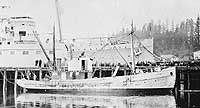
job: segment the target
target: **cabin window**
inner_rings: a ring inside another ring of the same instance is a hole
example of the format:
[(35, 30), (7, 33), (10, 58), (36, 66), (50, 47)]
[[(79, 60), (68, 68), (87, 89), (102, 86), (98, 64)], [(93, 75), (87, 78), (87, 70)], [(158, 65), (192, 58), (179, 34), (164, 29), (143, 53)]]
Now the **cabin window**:
[(15, 51), (10, 51), (10, 54), (13, 55), (15, 54)]
[(62, 59), (61, 58), (57, 58), (56, 61), (58, 69), (59, 68), (61, 68), (61, 61)]
[(12, 25), (11, 30), (14, 30), (14, 27)]
[(8, 27), (5, 27), (5, 32), (8, 33), (9, 29)]
[(53, 54), (53, 51), (49, 51), (49, 54)]
[(41, 51), (39, 50), (35, 52), (37, 53), (35, 54), (41, 54)]
[(29, 51), (23, 51), (23, 55), (28, 55), (29, 53)]
[(11, 36), (15, 37), (14, 36), (14, 31), (10, 31)]
[(19, 31), (19, 36), (26, 36), (26, 31)]
[(10, 42), (7, 42), (8, 45), (10, 45)]
[(82, 66), (81, 64), (82, 70), (85, 70), (86, 68), (86, 62), (85, 64), (86, 61), (85, 60), (81, 60), (81, 62)]
[(2, 42), (0, 42), (0, 45), (2, 45)]

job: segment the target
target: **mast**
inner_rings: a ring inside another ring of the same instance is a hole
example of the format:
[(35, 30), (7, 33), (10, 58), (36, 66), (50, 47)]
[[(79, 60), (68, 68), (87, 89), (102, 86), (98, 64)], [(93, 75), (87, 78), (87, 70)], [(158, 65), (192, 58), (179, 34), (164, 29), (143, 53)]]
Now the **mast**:
[(133, 25), (133, 21), (132, 19), (131, 30), (131, 34), (130, 32), (131, 38), (131, 49), (132, 63), (132, 73), (136, 72), (135, 71), (135, 56), (134, 49), (134, 45), (133, 32), (134, 34)]
[(58, 0), (55, 0), (56, 11), (58, 24), (59, 28), (59, 32), (60, 38), (59, 40), (61, 43), (62, 39), (62, 32), (61, 28), (60, 17), (58, 7)]
[(53, 67), (55, 71), (56, 69), (56, 60), (55, 47), (55, 24), (54, 22), (53, 29)]

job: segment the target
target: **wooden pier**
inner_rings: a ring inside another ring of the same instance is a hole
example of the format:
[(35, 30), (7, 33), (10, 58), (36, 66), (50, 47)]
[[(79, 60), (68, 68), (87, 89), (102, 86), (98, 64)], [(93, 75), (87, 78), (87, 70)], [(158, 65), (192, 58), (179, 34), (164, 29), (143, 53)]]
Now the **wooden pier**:
[(176, 86), (179, 91), (184, 92), (200, 92), (200, 83), (199, 85), (200, 79), (200, 66), (194, 66), (190, 67), (186, 66), (181, 66), (177, 67), (177, 75)]
[[(33, 78), (34, 75), (38, 76), (35, 79), (36, 80), (38, 80), (43, 79), (41, 78), (45, 76), (43, 75), (49, 71), (49, 69), (47, 68), (31, 67), (0, 67), (0, 79), (2, 86), (1, 84), (2, 88), (3, 96), (3, 100), (6, 100), (2, 103), (5, 105), (6, 105), (6, 101), (8, 89), (7, 84), (8, 86), (8, 83), (12, 84), (14, 87), (14, 97), (16, 97), (18, 93), (16, 92), (19, 91), (20, 93), (25, 91), (24, 90), (23, 88), (17, 88), (17, 84), (15, 82), (17, 78), (21, 78), (23, 77), (33, 79), (35, 78)], [(29, 73), (30, 77), (27, 77), (28, 73)]]
[[(45, 67), (46, 68), (36, 67), (20, 67), (22, 68), (16, 67), (0, 67), (0, 80), (4, 81), (3, 82), (3, 92), (6, 93), (7, 91), (7, 83), (10, 82), (14, 84), (14, 88), (16, 91), (17, 87), (15, 80), (18, 78), (25, 78), (31, 80), (42, 80), (47, 72), (48, 74), (49, 68)], [(200, 92), (200, 83), (199, 85), (200, 79), (200, 66), (176, 66), (177, 71), (176, 84), (175, 91), (178, 92)], [(108, 77), (112, 75), (116, 68), (116, 66), (104, 66), (98, 67), (97, 66), (93, 67), (94, 72), (95, 71), (92, 76), (95, 77), (99, 78), (104, 77)], [(127, 75), (131, 74), (131, 69), (126, 66), (120, 66), (119, 70), (118, 71), (117, 76), (120, 76)], [(138, 67), (142, 68), (142, 66), (140, 66)], [(68, 71), (66, 70), (65, 70), (66, 72)], [(149, 68), (151, 67), (150, 65)], [(16, 92), (15, 94), (17, 94)], [(35, 76), (37, 77), (34, 77)]]
[[(192, 66), (176, 66), (176, 82), (175, 89), (176, 95), (178, 92), (180, 96), (181, 93), (187, 93), (185, 92), (192, 93), (200, 93), (200, 66), (194, 65)], [(97, 68), (95, 68), (97, 75), (94, 76), (101, 77), (106, 77), (106, 75), (111, 75), (107, 73), (112, 73), (114, 71), (115, 67), (96, 67)], [(121, 75), (125, 75), (130, 74), (131, 71), (130, 68), (126, 67), (121, 67), (119, 70), (118, 74), (119, 76)], [(137, 66), (141, 68), (145, 66)], [(149, 67), (150, 69), (150, 66)]]

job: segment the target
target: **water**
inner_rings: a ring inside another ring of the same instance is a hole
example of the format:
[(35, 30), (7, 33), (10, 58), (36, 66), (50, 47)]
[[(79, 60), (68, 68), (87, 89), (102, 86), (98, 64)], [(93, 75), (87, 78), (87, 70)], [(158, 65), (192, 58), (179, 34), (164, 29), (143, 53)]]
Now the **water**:
[[(7, 108), (198, 108), (200, 107), (200, 103), (199, 101), (200, 97), (200, 93), (181, 93), (180, 96), (168, 95), (137, 96), (119, 96), (87, 95), (63, 94), (53, 94), (47, 93), (49, 94), (31, 93), (19, 93), (19, 89), (18, 88), (18, 93), (16, 97), (14, 95), (14, 87), (13, 85), (8, 83), (8, 88), (7, 95), (3, 94), (2, 89), (0, 92), (0, 107)], [(1, 84), (1, 89), (2, 87), (2, 82)]]

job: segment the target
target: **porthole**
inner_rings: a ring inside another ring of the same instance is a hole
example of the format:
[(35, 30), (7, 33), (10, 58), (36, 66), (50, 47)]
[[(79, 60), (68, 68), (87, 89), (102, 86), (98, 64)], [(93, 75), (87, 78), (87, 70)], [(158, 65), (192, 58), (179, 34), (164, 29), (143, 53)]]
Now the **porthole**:
[(10, 54), (13, 55), (15, 54), (15, 51), (10, 51)]
[(23, 55), (28, 55), (29, 53), (29, 51), (23, 51), (23, 53), (22, 51)]

